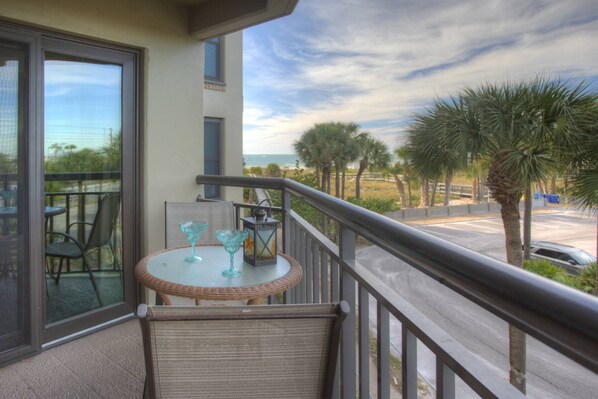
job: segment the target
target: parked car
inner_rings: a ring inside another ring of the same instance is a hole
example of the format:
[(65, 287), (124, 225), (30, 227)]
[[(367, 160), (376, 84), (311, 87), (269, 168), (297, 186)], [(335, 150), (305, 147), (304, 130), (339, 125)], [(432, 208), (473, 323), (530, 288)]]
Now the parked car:
[(578, 248), (572, 246), (544, 241), (532, 241), (530, 251), (530, 259), (544, 259), (557, 266), (562, 268), (570, 274), (573, 275), (577, 275), (592, 262), (596, 262), (596, 258), (592, 255)]

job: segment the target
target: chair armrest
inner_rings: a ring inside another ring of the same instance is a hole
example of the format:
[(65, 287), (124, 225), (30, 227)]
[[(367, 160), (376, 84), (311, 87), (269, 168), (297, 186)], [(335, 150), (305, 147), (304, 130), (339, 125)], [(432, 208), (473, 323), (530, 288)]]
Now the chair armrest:
[(137, 309), (137, 314), (138, 318), (142, 319), (146, 318), (147, 314), (148, 306), (145, 304), (139, 304), (138, 308)]
[(51, 235), (49, 236), (55, 235), (63, 237), (65, 241), (69, 240), (73, 242), (78, 246), (81, 251), (81, 253), (85, 253), (84, 247), (83, 247), (82, 243), (77, 240), (76, 238), (71, 235), (66, 233), (60, 232), (50, 231), (52, 232), (47, 232), (46, 235)]
[(81, 224), (86, 225), (93, 226), (93, 224), (89, 222), (86, 222), (77, 221), (70, 223), (67, 228), (67, 233), (69, 233), (72, 226), (75, 225), (79, 225)]

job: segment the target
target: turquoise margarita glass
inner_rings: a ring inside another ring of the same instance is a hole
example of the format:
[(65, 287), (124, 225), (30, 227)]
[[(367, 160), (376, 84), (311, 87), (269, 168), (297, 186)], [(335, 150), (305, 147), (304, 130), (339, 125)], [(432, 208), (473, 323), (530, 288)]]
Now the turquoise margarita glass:
[(248, 232), (245, 230), (226, 229), (224, 230), (218, 230), (216, 233), (216, 237), (223, 245), (225, 250), (229, 255), (230, 259), (230, 263), (229, 268), (223, 271), (221, 275), (228, 277), (236, 277), (241, 276), (242, 272), (234, 267), (234, 262), (233, 262), (235, 253), (239, 250), (240, 246), (245, 240), (247, 238)]
[(199, 262), (203, 259), (195, 254), (195, 244), (199, 239), (202, 232), (206, 230), (208, 226), (208, 222), (196, 221), (184, 221), (178, 224), (181, 230), (186, 236), (187, 240), (191, 243), (191, 255), (186, 257), (185, 261), (190, 263)]

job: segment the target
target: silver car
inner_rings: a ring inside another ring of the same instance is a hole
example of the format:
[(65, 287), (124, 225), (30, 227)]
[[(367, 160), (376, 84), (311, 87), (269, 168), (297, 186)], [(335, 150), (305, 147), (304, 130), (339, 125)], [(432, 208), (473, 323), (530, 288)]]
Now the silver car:
[(562, 268), (570, 274), (575, 276), (580, 274), (582, 270), (588, 266), (591, 262), (596, 262), (596, 258), (592, 255), (580, 249), (567, 245), (543, 241), (532, 241), (531, 245), (530, 254), (530, 259), (544, 259), (557, 266)]

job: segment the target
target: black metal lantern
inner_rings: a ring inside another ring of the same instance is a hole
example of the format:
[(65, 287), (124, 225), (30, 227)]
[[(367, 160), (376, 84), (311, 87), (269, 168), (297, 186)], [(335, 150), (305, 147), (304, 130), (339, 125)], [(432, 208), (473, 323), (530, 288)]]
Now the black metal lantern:
[[(270, 216), (271, 205), (270, 201), (266, 199), (260, 202), (254, 212), (252, 217), (242, 218), (243, 224), (243, 228), (248, 231), (248, 235), (244, 245), (244, 260), (254, 266), (274, 264), (277, 262), (277, 235), (278, 221)], [(270, 203), (268, 210), (261, 206), (266, 200)]]

